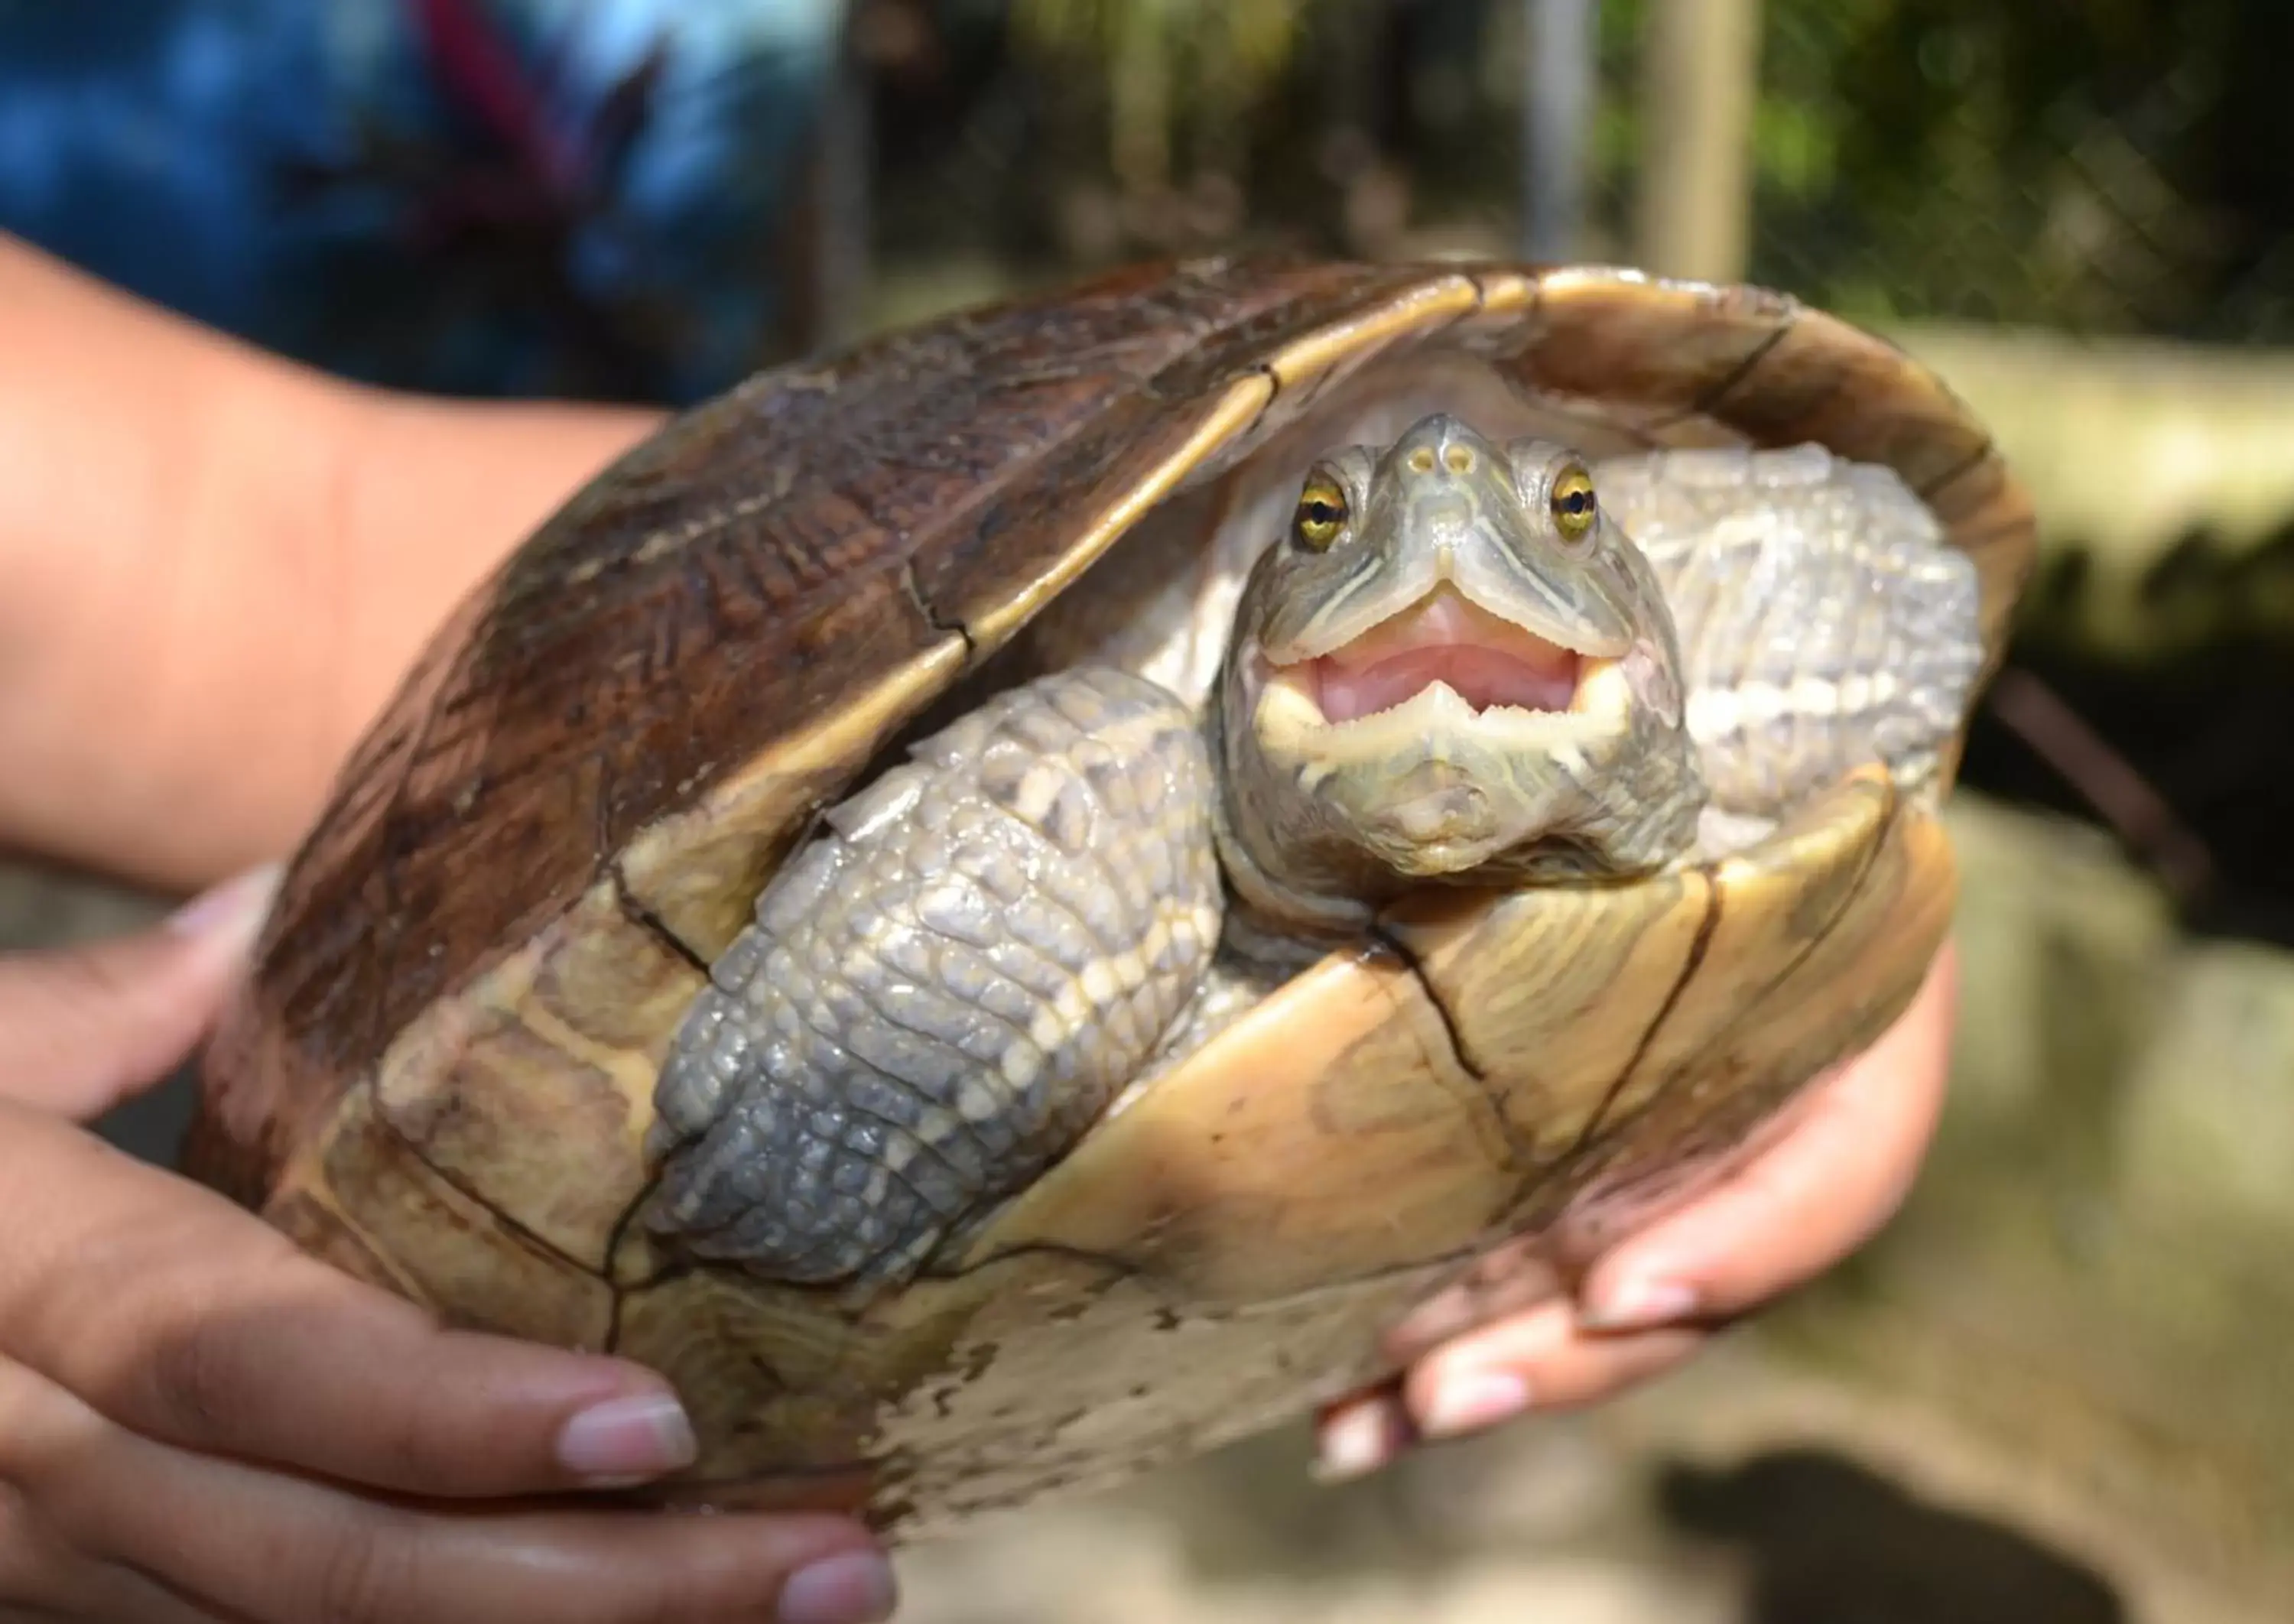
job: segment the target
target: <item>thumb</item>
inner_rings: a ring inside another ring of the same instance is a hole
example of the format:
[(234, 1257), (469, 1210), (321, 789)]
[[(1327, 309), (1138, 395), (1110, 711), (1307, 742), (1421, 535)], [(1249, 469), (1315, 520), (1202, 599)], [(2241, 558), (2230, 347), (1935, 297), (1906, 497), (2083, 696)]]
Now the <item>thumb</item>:
[(165, 1076), (204, 1035), (237, 978), (268, 910), (280, 873), (275, 866), (252, 871), (208, 891), (151, 930), (86, 945), (0, 957), (0, 1099), (86, 1121)]

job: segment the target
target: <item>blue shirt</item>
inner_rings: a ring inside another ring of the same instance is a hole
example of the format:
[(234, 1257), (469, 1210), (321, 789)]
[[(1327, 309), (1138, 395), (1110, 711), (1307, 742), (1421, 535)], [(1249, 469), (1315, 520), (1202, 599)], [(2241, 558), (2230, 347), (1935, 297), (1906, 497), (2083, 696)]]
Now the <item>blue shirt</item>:
[(842, 0), (0, 0), (0, 225), (103, 278), (177, 311), (331, 370), (379, 383), (468, 394), (609, 397), (682, 402), (720, 390), (766, 359), (777, 336), (785, 222), (834, 53)]

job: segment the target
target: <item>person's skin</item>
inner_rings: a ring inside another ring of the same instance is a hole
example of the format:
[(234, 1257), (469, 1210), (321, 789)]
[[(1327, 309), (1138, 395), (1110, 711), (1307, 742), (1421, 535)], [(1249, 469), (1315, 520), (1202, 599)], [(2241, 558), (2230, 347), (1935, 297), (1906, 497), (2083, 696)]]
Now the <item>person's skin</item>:
[[(164, 888), (215, 891), (162, 930), (86, 948), (0, 960), (0, 1602), (62, 1618), (421, 1620), (518, 1616), (586, 1620), (774, 1617), (816, 1624), (882, 1615), (891, 1584), (862, 1530), (827, 1516), (666, 1516), (531, 1497), (673, 1470), (691, 1443), (665, 1383), (632, 1365), (440, 1328), (418, 1310), (304, 1258), (258, 1221), (190, 1182), (117, 1155), (77, 1125), (167, 1074), (208, 1027), (264, 905), (264, 865), (290, 849), (356, 737), (451, 605), (582, 479), (660, 420), (648, 411), (430, 401), (357, 389), (281, 362), (126, 299), (0, 234), (0, 845)], [(1942, 1098), (1954, 985), (1947, 952), (1914, 1010), (1871, 1052), (1811, 1091), (1792, 1126), (1727, 1180), (1601, 1257), (1574, 1294), (1442, 1342), (1391, 1385), (1326, 1411), (1321, 1430), (1326, 1472), (1358, 1475), (1416, 1440), (1473, 1431), (1520, 1411), (1597, 1402), (1689, 1357), (1716, 1326), (1814, 1275), (1862, 1242), (1894, 1211), (1919, 1165)]]

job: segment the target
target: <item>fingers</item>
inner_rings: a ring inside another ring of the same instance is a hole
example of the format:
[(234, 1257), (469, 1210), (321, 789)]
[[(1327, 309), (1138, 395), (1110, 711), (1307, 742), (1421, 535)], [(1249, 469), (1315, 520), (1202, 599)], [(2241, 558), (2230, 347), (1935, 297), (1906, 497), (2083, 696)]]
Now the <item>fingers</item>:
[(1681, 1362), (1699, 1346), (1704, 1334), (1696, 1328), (1657, 1328), (1623, 1339), (1590, 1336), (1580, 1325), (1572, 1303), (1557, 1302), (1496, 1323), (1443, 1347), (1411, 1368), (1402, 1384), (1402, 1398), (1420, 1436), (1433, 1439), (1456, 1438), (1509, 1420), (1532, 1406), (1557, 1412), (1597, 1402)]
[(261, 924), (276, 881), (276, 871), (264, 868), (208, 892), (157, 929), (85, 946), (0, 958), (0, 1097), (80, 1120), (89, 1119), (160, 1078), (191, 1051), (217, 1012)]
[(438, 1328), (419, 1309), (307, 1257), (275, 1231), (212, 1193), (134, 1161), (55, 1118), (0, 1104), (0, 1212), (12, 1214), (8, 1244), (0, 1249), (0, 1352), (23, 1362), (127, 1428), (189, 1448), (277, 1463), (362, 1484), (434, 1496), (493, 1496), (642, 1480), (687, 1464), (695, 1453), (691, 1432), (665, 1383), (640, 1366)]
[(90, 1115), (165, 1070), (191, 1045), (232, 979), (266, 909), (273, 876), (260, 873), (218, 889), (156, 930), (71, 954), (27, 956), (0, 965), (0, 1210), (15, 1215), (0, 1261), (0, 1349), (85, 1398), (121, 1425), (192, 1448), (233, 1453), (380, 1487), (437, 1496), (496, 1495), (643, 1480), (687, 1464), (695, 1444), (680, 1409), (661, 1379), (630, 1364), (439, 1330), (419, 1311), (304, 1256), (276, 1233), (212, 1194), (129, 1160), (14, 1100), (67, 1115)]
[(1598, 1402), (1685, 1362), (1704, 1344), (1705, 1333), (1695, 1328), (1662, 1328), (1621, 1338), (1601, 1336), (1583, 1330), (1568, 1302), (1553, 1302), (1506, 1318), (1444, 1344), (1411, 1365), (1398, 1380), (1348, 1396), (1326, 1409), (1317, 1419), (1317, 1474), (1330, 1482), (1368, 1475), (1420, 1442), (1451, 1440), (1488, 1430), (1534, 1409), (1556, 1413)]
[(362, 1624), (542, 1617), (565, 1624), (780, 1617), (787, 1624), (861, 1624), (890, 1615), (891, 1576), (858, 1525), (828, 1516), (707, 1516), (629, 1512), (501, 1509), (480, 1513), (370, 1501), (324, 1484), (184, 1452), (125, 1432), (29, 1372), (0, 1365), (0, 1409), (12, 1422), (0, 1443), (0, 1477), (18, 1483), (61, 1540), (85, 1558), (160, 1579), (170, 1592), (231, 1619), (292, 1624), (318, 1618)]
[(1588, 1271), (1581, 1294), (1586, 1327), (1612, 1333), (1742, 1312), (1815, 1277), (1863, 1244), (1894, 1214), (1910, 1190), (1932, 1136), (1945, 1098), (1956, 1000), (1956, 960), (1948, 945), (1906, 1014), (1872, 1047), (1809, 1092), (1789, 1129), (1708, 1194), (1619, 1245)]
[(86, 1620), (90, 1624), (221, 1624), (216, 1614), (171, 1592), (144, 1576), (83, 1555), (50, 1534), (31, 1514), (20, 1495), (0, 1487), (0, 1618), (8, 1620)]
[(68, 957), (22, 958), (0, 965), (0, 1205), (10, 1227), (0, 1254), (0, 1614), (111, 1620), (417, 1620), (541, 1616), (571, 1620), (783, 1616), (793, 1624), (855, 1624), (889, 1612), (891, 1580), (862, 1528), (841, 1517), (712, 1518), (627, 1512), (534, 1510), (473, 1501), (646, 1480), (691, 1462), (696, 1444), (679, 1404), (661, 1377), (625, 1362), (442, 1329), (417, 1308), (325, 1266), (218, 1196), (111, 1151), (58, 1113), (94, 1110), (173, 1063), (207, 1022), (260, 920), (267, 889), (261, 877), (225, 889), (159, 931)]
[(1358, 1391), (1321, 1409), (1314, 1421), (1316, 1451), (1314, 1476), (1325, 1483), (1345, 1482), (1373, 1474), (1409, 1449), (1417, 1440), (1416, 1430), (1395, 1383)]

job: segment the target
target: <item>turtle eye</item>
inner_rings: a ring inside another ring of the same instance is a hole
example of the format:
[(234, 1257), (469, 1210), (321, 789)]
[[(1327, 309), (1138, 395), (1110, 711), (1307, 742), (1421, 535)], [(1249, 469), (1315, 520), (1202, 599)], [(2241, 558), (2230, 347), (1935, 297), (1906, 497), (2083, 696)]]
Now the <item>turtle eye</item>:
[(1582, 465), (1571, 462), (1554, 478), (1550, 489), (1549, 504), (1553, 524), (1564, 539), (1573, 543), (1582, 541), (1593, 532), (1598, 515), (1598, 500), (1591, 477)]
[(1294, 513), (1293, 534), (1299, 545), (1313, 552), (1325, 551), (1335, 540), (1346, 524), (1349, 512), (1347, 498), (1342, 487), (1330, 476), (1318, 474), (1307, 479)]

